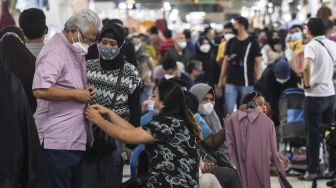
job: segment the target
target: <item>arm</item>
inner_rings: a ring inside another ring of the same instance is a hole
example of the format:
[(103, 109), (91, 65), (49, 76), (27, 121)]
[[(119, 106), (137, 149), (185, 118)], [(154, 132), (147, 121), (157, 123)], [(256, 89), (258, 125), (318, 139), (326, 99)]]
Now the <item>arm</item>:
[(262, 57), (258, 56), (260, 57), (256, 57), (255, 60), (255, 64), (254, 69), (255, 67), (255, 72), (256, 80), (259, 80), (261, 78), (262, 72), (261, 64), (262, 60)]
[(270, 126), (271, 127), (269, 132), (271, 145), (270, 151), (271, 149), (271, 156), (273, 163), (275, 166), (277, 170), (278, 176), (278, 180), (279, 178), (281, 188), (290, 188), (292, 187), (289, 182), (286, 178), (285, 167), (285, 165), (281, 159), (280, 155), (277, 150), (277, 148), (276, 135), (275, 130), (273, 122)]
[(90, 108), (94, 109), (101, 114), (109, 116), (108, 117), (109, 121), (113, 122), (114, 125), (122, 128), (127, 130), (132, 129), (134, 129), (134, 126), (124, 119), (122, 118), (118, 115), (109, 109), (101, 105), (92, 105), (92, 106), (88, 108), (90, 109)]
[(205, 141), (206, 145), (210, 148), (214, 150), (216, 150), (224, 143), (225, 139), (225, 130), (224, 128), (222, 129), (214, 135), (209, 136)]
[(135, 126), (138, 127), (140, 126), (141, 111), (140, 100), (140, 88), (139, 85), (129, 97), (128, 104), (130, 111), (130, 123)]
[(309, 58), (305, 58), (304, 60), (303, 71), (303, 80), (304, 86), (310, 86), (310, 68), (312, 61), (313, 60)]
[(154, 137), (149, 134), (140, 127), (136, 128), (134, 127), (126, 129), (125, 128), (120, 126), (121, 124), (118, 126), (114, 123), (104, 120), (102, 120), (96, 123), (104, 132), (105, 132), (112, 137), (117, 139), (125, 143), (132, 144), (136, 144), (151, 143), (156, 141)]
[(92, 107), (88, 107), (85, 112), (85, 117), (96, 125), (98, 126), (105, 132), (112, 137), (117, 139), (125, 143), (132, 144), (151, 143), (156, 141), (155, 138), (141, 128), (136, 128), (131, 125), (126, 121), (119, 117), (115, 114), (114, 113), (110, 113), (108, 114), (114, 118), (112, 123), (102, 118), (99, 111)]
[(228, 58), (229, 57), (225, 56), (221, 67), (221, 71), (218, 83), (218, 87), (219, 85), (220, 87), (224, 85), (223, 81), (222, 83), (223, 78), (225, 78), (227, 73), (228, 65), (229, 65)]
[(77, 101), (85, 103), (89, 101), (91, 98), (89, 90), (85, 89), (65, 89), (54, 86), (53, 86), (49, 88), (41, 88), (35, 89), (34, 88), (33, 93), (36, 98), (51, 101), (56, 101), (73, 100), (77, 100)]

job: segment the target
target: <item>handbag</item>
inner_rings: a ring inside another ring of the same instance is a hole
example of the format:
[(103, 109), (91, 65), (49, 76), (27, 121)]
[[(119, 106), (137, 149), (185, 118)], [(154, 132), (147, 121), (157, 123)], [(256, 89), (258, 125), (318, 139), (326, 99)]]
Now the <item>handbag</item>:
[[(94, 140), (92, 147), (91, 147), (87, 149), (88, 157), (91, 156), (90, 158), (98, 157), (103, 155), (107, 153), (113, 152), (116, 149), (115, 140), (106, 134), (100, 129), (99, 130), (98, 126), (92, 126), (97, 130), (93, 130), (93, 134)], [(116, 84), (115, 94), (112, 99), (111, 102), (111, 106), (114, 106), (117, 97), (117, 93), (120, 87), (120, 84), (123, 73), (124, 68), (124, 64), (119, 70), (118, 76)], [(107, 119), (107, 117), (104, 117), (104, 119)]]

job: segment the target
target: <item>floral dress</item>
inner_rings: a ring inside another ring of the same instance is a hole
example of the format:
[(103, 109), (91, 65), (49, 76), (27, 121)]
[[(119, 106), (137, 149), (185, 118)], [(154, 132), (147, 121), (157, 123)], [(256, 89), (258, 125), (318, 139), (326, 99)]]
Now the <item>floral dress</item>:
[(146, 187), (151, 188), (164, 188), (168, 187), (181, 188), (199, 188), (199, 159), (200, 161), (196, 138), (184, 122), (185, 121), (175, 118), (158, 115), (152, 122), (144, 126), (143, 129), (157, 139), (156, 143), (146, 144), (145, 148), (148, 158), (148, 169), (149, 173)]

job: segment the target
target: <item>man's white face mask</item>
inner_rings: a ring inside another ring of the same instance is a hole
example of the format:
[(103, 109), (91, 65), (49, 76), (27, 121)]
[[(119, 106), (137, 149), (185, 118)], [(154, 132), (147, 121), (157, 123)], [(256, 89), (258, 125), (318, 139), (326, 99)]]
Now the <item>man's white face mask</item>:
[(291, 77), (288, 77), (284, 79), (276, 78), (276, 80), (278, 83), (283, 84), (287, 82), (290, 78)]
[(81, 50), (82, 51), (82, 55), (86, 55), (88, 52), (88, 50), (90, 46), (88, 44), (84, 43), (83, 44), (80, 40), (80, 36), (79, 32), (81, 31), (76, 32), (78, 33), (78, 36), (79, 42), (74, 42), (74, 41), (72, 38), (73, 43), (72, 45), (76, 47), (76, 48)]

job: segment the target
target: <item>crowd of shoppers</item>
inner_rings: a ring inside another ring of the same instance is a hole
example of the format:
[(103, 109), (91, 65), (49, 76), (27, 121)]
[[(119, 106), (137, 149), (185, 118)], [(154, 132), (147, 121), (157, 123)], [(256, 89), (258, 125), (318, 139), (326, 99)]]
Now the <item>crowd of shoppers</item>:
[[(289, 160), (278, 151), (281, 140), (278, 130), (280, 125), (279, 99), (286, 89), (301, 87), (305, 93), (304, 113), (307, 143), (307, 172), (303, 179), (311, 180), (320, 174), (319, 159), (321, 124), (331, 124), (335, 117), (335, 90), (333, 81), (336, 56), (336, 45), (333, 39), (333, 22), (324, 16), (308, 19), (306, 24), (294, 22), (277, 28), (265, 26), (263, 30), (252, 28), (248, 18), (239, 16), (224, 25), (224, 30), (219, 32), (209, 26), (195, 36), (192, 31), (175, 32), (166, 28), (160, 30), (154, 25), (145, 33), (130, 33), (120, 19), (106, 19), (102, 22), (97, 13), (88, 9), (77, 12), (66, 21), (63, 30), (46, 41), (45, 36), (49, 32), (43, 10), (32, 8), (23, 11), (20, 16), (18, 26), (3, 27), (0, 32), (0, 94), (1, 148), (4, 152), (0, 158), (0, 187), (9, 188), (27, 187), (32, 188), (114, 188), (122, 185), (124, 164), (128, 161), (133, 149), (139, 144), (144, 144), (144, 158), (138, 158), (142, 165), (137, 175), (145, 179), (138, 187), (222, 187), (229, 188), (270, 187), (270, 165), (274, 165), (277, 170), (281, 187), (292, 187), (286, 179), (285, 172)], [(328, 10), (324, 6), (318, 15), (326, 15), (321, 13)], [(329, 171), (334, 171), (336, 166), (330, 165)], [(330, 157), (336, 151), (329, 148)]]

